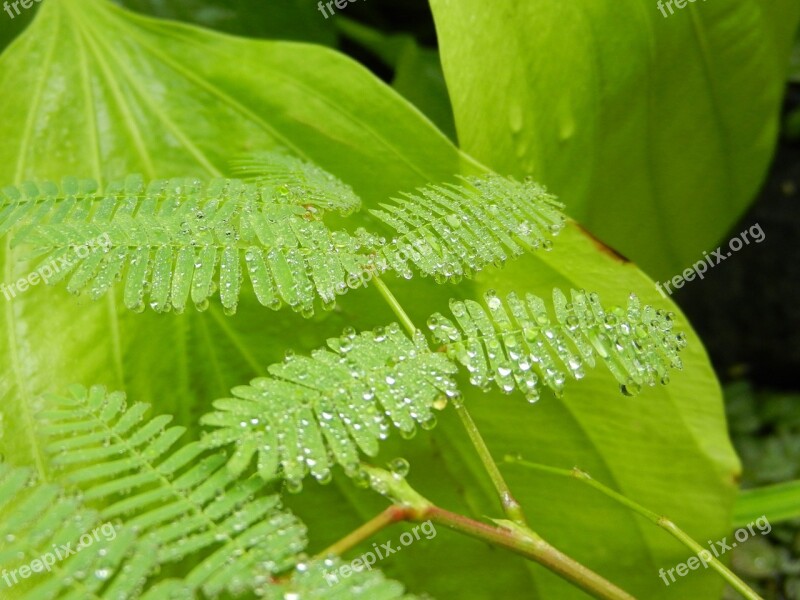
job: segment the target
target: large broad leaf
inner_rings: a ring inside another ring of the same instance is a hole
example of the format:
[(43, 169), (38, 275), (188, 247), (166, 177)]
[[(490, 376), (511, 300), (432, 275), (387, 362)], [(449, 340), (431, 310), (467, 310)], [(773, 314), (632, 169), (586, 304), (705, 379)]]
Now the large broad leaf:
[[(107, 178), (138, 170), (148, 176), (209, 175), (226, 172), (228, 159), (245, 150), (281, 144), (327, 168), (356, 188), (370, 208), (400, 190), (480, 170), (413, 108), (357, 64), (328, 49), (299, 44), (244, 40), (130, 15), (101, 0), (46, 1), (31, 28), (0, 57), (1, 181), (12, 182), (71, 174)], [(6, 366), (0, 379), (1, 451), (11, 463), (36, 465), (47, 478), (44, 456), (32, 430), (32, 412), (43, 405), (42, 391), (62, 391), (68, 383), (105, 384), (171, 414), (197, 436), (196, 422), (212, 401), (279, 360), (288, 346), (300, 352), (318, 347), (349, 324), (363, 330), (395, 320), (374, 290), (353, 291), (335, 310), (306, 321), (287, 312), (273, 313), (244, 296), (236, 317), (225, 317), (217, 304), (205, 312), (179, 315), (132, 314), (122, 309), (118, 297), (91, 303), (41, 285), (2, 305), (0, 351)], [(530, 459), (567, 468), (576, 463), (629, 496), (675, 519), (699, 540), (721, 538), (729, 522), (737, 463), (726, 438), (720, 393), (699, 340), (690, 334), (684, 372), (675, 375), (670, 387), (648, 390), (639, 398), (622, 397), (613, 378), (597, 372), (571, 387), (562, 401), (546, 396), (534, 407), (520, 398), (469, 393), (467, 399), (494, 453), (520, 452)], [(643, 598), (713, 597), (722, 586), (711, 572), (696, 573), (670, 588), (662, 586), (656, 571), (685, 559), (685, 550), (662, 532), (572, 482), (558, 482), (514, 470), (508, 476), (536, 526), (558, 546)], [(520, 260), (474, 284), (443, 288), (429, 280), (389, 282), (421, 326), (431, 312), (446, 310), (450, 295), (472, 296), (489, 285), (549, 295), (553, 286), (595, 289), (607, 303), (621, 303), (632, 290), (645, 302), (670, 309), (641, 272), (601, 249), (577, 227), (570, 224), (553, 251)], [(446, 531), (382, 563), (388, 572), (437, 597), (487, 598), (502, 595), (577, 598), (583, 595), (535, 564)], [(408, 441), (393, 437), (386, 445), (386, 457), (404, 455), (412, 462), (411, 482), (439, 504), (478, 517), (498, 514), (491, 487), (452, 412), (442, 412), (439, 428)], [(309, 526), (312, 543), (319, 547), (347, 532), (385, 505), (383, 500), (339, 477), (328, 487), (313, 485), (291, 502)], [(3, 240), (3, 281), (11, 282), (31, 269)], [(396, 540), (394, 529), (372, 541)], [(349, 223), (374, 227), (358, 214)], [(681, 316), (676, 326), (689, 328)]]
[(761, 182), (773, 153), (791, 38), (800, 16), (800, 4), (793, 0), (723, 0), (692, 3), (665, 18), (654, 0), (581, 0), (574, 2), (531, 1), (500, 6), (476, 0), (432, 0), (443, 61), (462, 149), (503, 174), (530, 174), (568, 201), (570, 215), (659, 280), (673, 277), (714, 247), (741, 216)]
[(264, 2), (264, 0), (182, 0), (178, 2), (171, 0), (117, 0), (121, 4), (130, 9), (161, 18), (173, 19), (200, 25), (229, 33), (251, 37), (270, 38), (312, 42), (333, 46), (337, 41), (333, 22), (321, 17), (316, 4), (302, 0), (287, 0)]

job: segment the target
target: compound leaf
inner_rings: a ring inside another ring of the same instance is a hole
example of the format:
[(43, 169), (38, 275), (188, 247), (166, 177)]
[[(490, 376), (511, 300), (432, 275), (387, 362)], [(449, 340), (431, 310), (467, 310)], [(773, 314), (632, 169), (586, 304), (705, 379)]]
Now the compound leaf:
[(47, 448), (60, 480), (81, 490), (84, 501), (98, 504), (100, 517), (106, 520), (122, 519), (142, 537), (155, 542), (158, 547), (154, 555), (156, 566), (184, 561), (188, 566), (183, 583), (214, 597), (225, 590), (239, 591), (294, 566), (306, 543), (306, 528), (291, 514), (281, 508), (279, 496), (265, 493), (266, 482), (258, 478), (238, 478), (227, 469), (225, 454), (206, 454), (198, 441), (171, 450), (184, 431), (183, 427), (166, 427), (172, 417), (164, 416), (142, 420), (149, 406), (142, 404), (126, 405), (125, 396), (121, 392), (108, 393), (100, 385), (89, 389), (74, 385), (68, 396), (53, 396), (50, 403), (54, 408), (41, 412), (42, 431), (48, 438)]
[(541, 247), (548, 249), (553, 245), (549, 238), (561, 231), (566, 221), (560, 211), (564, 206), (533, 181), (521, 183), (509, 178), (490, 176), (464, 178), (462, 185), (433, 185), (425, 187), (370, 212), (394, 230), (396, 237), (380, 252), (390, 267), (406, 278), (412, 277), (409, 261), (424, 274), (433, 276), (441, 283), (447, 280), (457, 282), (463, 277), (470, 277), (490, 264), (500, 265), (510, 258)]
[[(346, 281), (369, 270), (377, 240), (362, 230), (354, 236), (342, 231), (330, 231), (321, 220), (321, 208), (349, 212), (359, 204), (351, 189), (329, 175), (321, 175), (321, 170), (288, 157), (277, 164), (281, 171), (272, 179), (249, 183), (234, 179), (213, 179), (207, 182), (190, 178), (146, 182), (137, 175), (110, 184), (101, 192), (94, 181), (66, 178), (60, 187), (50, 182), (5, 187), (0, 198), (0, 233), (13, 232), (12, 245), (29, 244), (43, 259), (37, 271), (52, 283), (68, 278), (67, 289), (74, 294), (86, 293), (96, 300), (124, 277), (124, 303), (130, 309), (140, 313), (148, 304), (153, 310), (182, 312), (190, 299), (199, 310), (207, 309), (210, 297), (217, 292), (226, 313), (236, 312), (245, 273), (260, 303), (277, 311), (284, 303), (310, 317), (317, 299), (331, 309), (337, 296), (349, 290)], [(319, 181), (295, 179), (293, 170), (313, 172)]]
[(436, 312), (427, 323), (436, 340), (445, 346), (449, 356), (466, 367), (473, 385), (489, 390), (492, 381), (505, 394), (519, 388), (531, 403), (539, 399), (541, 385), (548, 387), (560, 398), (568, 375), (575, 379), (583, 379), (587, 367), (594, 367), (598, 359), (604, 363), (626, 395), (636, 395), (643, 385), (669, 382), (668, 370), (683, 367), (678, 352), (686, 345), (685, 335), (672, 333), (672, 315), (647, 305), (642, 307), (638, 298), (632, 294), (625, 309), (615, 307), (607, 311), (602, 307), (598, 294), (572, 290), (570, 301), (558, 288), (552, 294), (556, 318), (553, 324), (543, 299), (528, 293), (523, 300), (514, 292), (509, 293), (504, 302), (492, 289), (485, 293), (486, 309), (473, 300), (451, 300), (450, 307), (457, 324)]
[(379, 441), (387, 437), (391, 425), (407, 437), (413, 435), (418, 424), (424, 428), (432, 428), (436, 421), (433, 410), (439, 399), (456, 397), (457, 391), (452, 376), (457, 368), (443, 354), (431, 352), (424, 338), (419, 333), (413, 340), (404, 335), (396, 323), (387, 327), (359, 334), (352, 330), (340, 337), (327, 340), (329, 349), (318, 349), (310, 357), (290, 355), (284, 363), (269, 366), (270, 377), (257, 378), (248, 385), (233, 388), (234, 398), (217, 400), (214, 404), (218, 411), (204, 416), (201, 422), (218, 428), (205, 438), (206, 445), (213, 447), (234, 444), (235, 449), (230, 465), (232, 472), (238, 474), (248, 466), (253, 455), (257, 455), (258, 471), (262, 478), (272, 478), (280, 470), (290, 486), (296, 489), (307, 472), (322, 481), (330, 480), (332, 464), (339, 463), (351, 474), (358, 468), (359, 450), (368, 455), (376, 455)]

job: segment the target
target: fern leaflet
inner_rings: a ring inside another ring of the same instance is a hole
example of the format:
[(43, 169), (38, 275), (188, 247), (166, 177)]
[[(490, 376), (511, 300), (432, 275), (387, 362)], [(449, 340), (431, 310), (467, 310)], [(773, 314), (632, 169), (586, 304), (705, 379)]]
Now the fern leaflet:
[(318, 349), (310, 357), (289, 355), (283, 364), (272, 365), (268, 370), (272, 376), (253, 380), (250, 385), (233, 389), (234, 398), (218, 400), (213, 404), (218, 411), (204, 416), (201, 422), (218, 428), (205, 437), (205, 444), (212, 447), (236, 444), (229, 467), (236, 474), (241, 473), (257, 454), (257, 470), (263, 478), (272, 478), (280, 469), (291, 490), (299, 490), (302, 478), (309, 472), (318, 480), (328, 481), (333, 463), (339, 463), (351, 472), (358, 468), (359, 449), (368, 455), (377, 454), (379, 440), (386, 438), (391, 424), (405, 436), (413, 436), (417, 423), (424, 428), (434, 427), (435, 419), (432, 409), (440, 399), (457, 396), (457, 391), (452, 376), (456, 368), (443, 354), (431, 352), (421, 332), (412, 340), (405, 336), (395, 323), (386, 328), (359, 334), (351, 329), (340, 338), (328, 340), (329, 349)]
[(540, 383), (551, 389), (557, 396), (561, 395), (568, 374), (578, 380), (585, 375), (585, 364), (594, 368), (597, 358), (601, 359), (620, 384), (624, 394), (633, 395), (645, 384), (669, 383), (669, 368), (683, 368), (678, 352), (686, 345), (685, 335), (672, 333), (672, 315), (641, 304), (635, 295), (631, 295), (626, 311), (618, 306), (607, 312), (601, 305), (597, 294), (572, 290), (571, 301), (557, 288), (553, 293), (556, 323), (552, 322), (544, 302), (535, 295), (526, 294), (524, 301), (512, 291), (504, 301), (492, 290), (485, 294), (486, 309), (475, 301), (451, 301), (450, 307), (456, 323), (438, 313), (431, 317), (428, 324), (437, 342), (444, 345), (449, 356), (466, 367), (472, 384), (487, 390), (493, 383), (506, 394), (518, 387), (532, 403), (539, 398)]
[[(407, 600), (414, 600), (418, 597), (404, 594), (404, 587), (398, 582), (386, 579), (378, 570), (352, 570), (347, 578), (336, 576), (335, 571), (345, 563), (335, 558), (298, 563), (290, 576), (265, 584), (257, 589), (257, 596), (269, 600)], [(169, 579), (161, 582), (149, 590), (147, 600), (152, 596), (152, 600), (185, 600), (193, 597), (191, 588), (179, 579)]]
[(335, 598), (359, 600), (394, 600), (399, 599), (414, 600), (417, 596), (405, 595), (403, 586), (398, 582), (386, 579), (379, 571), (365, 570), (363, 566), (358, 570), (354, 568), (349, 577), (337, 576), (335, 572), (344, 564), (341, 560), (333, 558), (298, 564), (291, 578), (274, 586), (267, 588), (265, 598), (269, 600), (283, 600), (294, 598), (308, 600)]
[(371, 212), (395, 231), (396, 237), (380, 251), (386, 265), (406, 278), (412, 277), (411, 263), (424, 274), (432, 276), (441, 282), (469, 277), (491, 264), (500, 265), (509, 258), (537, 248), (549, 249), (552, 245), (550, 237), (559, 233), (566, 221), (559, 211), (564, 207), (538, 185), (528, 182), (523, 183), (495, 175), (465, 178), (462, 185), (439, 185), (426, 187)]
[[(378, 240), (361, 229), (354, 235), (341, 231), (329, 231), (320, 219), (321, 213), (311, 205), (318, 200), (281, 192), (280, 187), (217, 178), (206, 183), (193, 179), (156, 180), (146, 185), (140, 176), (131, 176), (122, 182), (113, 182), (102, 193), (95, 182), (66, 178), (61, 187), (51, 183), (6, 187), (0, 198), (0, 235), (15, 230), (14, 244), (31, 244), (37, 255), (44, 255), (40, 272), (46, 266), (50, 272), (48, 279), (53, 283), (70, 277), (66, 288), (73, 293), (98, 298), (125, 276), (124, 303), (131, 310), (142, 311), (148, 303), (155, 311), (183, 311), (190, 299), (200, 311), (208, 306), (209, 298), (218, 291), (225, 312), (235, 312), (246, 273), (260, 303), (277, 311), (283, 304), (310, 316), (317, 296), (326, 308), (332, 308), (337, 295), (347, 291), (347, 276), (359, 276), (371, 268), (370, 255), (376, 251)], [(324, 206), (350, 210), (349, 201), (337, 206), (331, 201)]]
[(131, 527), (115, 527), (110, 523), (102, 523), (99, 513), (83, 506), (79, 498), (68, 494), (58, 485), (36, 483), (28, 469), (15, 469), (0, 463), (0, 564), (2, 571), (0, 590), (14, 588), (14, 598), (22, 600), (42, 600), (65, 597), (96, 598), (122, 598), (137, 597), (151, 571), (157, 567), (157, 546), (153, 540), (140, 540)]
[(275, 189), (275, 193), (288, 198), (294, 198), (299, 204), (316, 206), (321, 209), (334, 210), (345, 216), (361, 208), (361, 200), (349, 186), (328, 172), (313, 164), (291, 156), (281, 151), (253, 153), (233, 162), (234, 169), (237, 175), (243, 179), (256, 182), (261, 186), (267, 186)]
[(225, 590), (241, 591), (241, 587), (292, 567), (306, 543), (305, 528), (293, 515), (281, 508), (279, 496), (265, 494), (265, 482), (257, 477), (238, 480), (226, 467), (226, 456), (222, 454), (205, 455), (200, 443), (190, 443), (175, 451), (169, 451), (183, 433), (182, 427), (166, 427), (172, 417), (160, 416), (148, 421), (142, 421), (148, 405), (135, 404), (128, 408), (123, 393), (106, 393), (102, 387), (85, 388), (74, 386), (69, 396), (52, 398), (59, 408), (42, 413), (43, 431), (50, 439), (46, 449), (53, 454), (53, 464), (61, 469), (60, 479), (82, 490), (84, 502), (97, 504), (102, 520), (122, 519), (143, 538), (154, 541), (158, 548), (154, 555), (158, 565), (183, 561), (193, 554), (197, 560), (184, 578), (184, 584), (213, 597)]

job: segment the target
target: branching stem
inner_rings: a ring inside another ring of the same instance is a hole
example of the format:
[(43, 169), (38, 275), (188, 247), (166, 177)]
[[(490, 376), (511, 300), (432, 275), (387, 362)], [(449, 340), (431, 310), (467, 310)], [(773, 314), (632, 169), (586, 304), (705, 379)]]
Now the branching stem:
[(508, 518), (522, 525), (527, 525), (521, 505), (517, 502), (497, 465), (492, 457), (489, 449), (479, 431), (470, 414), (463, 403), (459, 402), (456, 406), (456, 410), (468, 435), (492, 481), (500, 499), (503, 508)]
[[(463, 403), (455, 403), (455, 407), (464, 427), (496, 490), (504, 511), (508, 518), (520, 524), (525, 525), (526, 521), (521, 507), (512, 494), (476, 425)], [(382, 296), (412, 336), (417, 329), (392, 292), (380, 278), (375, 277), (374, 281)]]
[[(550, 545), (527, 526), (521, 506), (514, 498), (475, 423), (462, 403), (457, 403), (456, 410), (478, 454), (498, 493), (504, 511), (511, 521), (504, 527), (490, 525), (445, 510), (425, 502), (424, 506), (410, 506), (394, 505), (324, 551), (323, 555), (336, 554), (354, 547), (378, 531), (399, 520), (404, 520), (420, 522), (429, 520), (467, 535), (510, 550), (540, 564), (595, 597), (608, 600), (634, 600), (632, 596)], [(377, 275), (373, 280), (379, 292), (412, 337), (417, 332), (417, 328), (400, 303), (383, 281)]]
[(392, 505), (364, 524), (357, 529), (324, 550), (317, 556), (323, 558), (332, 555), (341, 555), (348, 551), (388, 526), (394, 523), (406, 520), (409, 511), (404, 507)]
[(530, 462), (517, 457), (505, 456), (506, 462), (523, 466), (527, 468), (562, 477), (576, 479), (594, 488), (613, 500), (637, 513), (672, 535), (715, 570), (743, 597), (749, 600), (763, 600), (759, 595), (730, 570), (707, 549), (703, 547), (670, 520), (644, 507), (594, 479), (587, 473), (577, 468), (569, 469), (562, 469)]
[(422, 510), (413, 507), (394, 505), (388, 508), (364, 525), (318, 555), (322, 558), (341, 553), (351, 549), (386, 527), (399, 521), (418, 522), (428, 521), (482, 541), (505, 548), (530, 560), (537, 562), (594, 597), (605, 600), (635, 600), (633, 597), (613, 584), (561, 552), (537, 536), (528, 534), (523, 528), (505, 528), (480, 522), (435, 506), (428, 506)]

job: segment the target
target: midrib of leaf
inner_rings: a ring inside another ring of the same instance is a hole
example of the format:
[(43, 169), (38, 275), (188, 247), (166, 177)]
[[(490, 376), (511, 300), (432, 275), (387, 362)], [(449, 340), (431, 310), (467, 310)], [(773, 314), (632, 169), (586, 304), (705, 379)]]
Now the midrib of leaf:
[(703, 26), (702, 19), (697, 7), (689, 6), (692, 29), (697, 46), (702, 59), (702, 71), (713, 109), (712, 110), (714, 125), (718, 133), (719, 139), (718, 150), (721, 156), (721, 166), (725, 173), (723, 179), (727, 188), (728, 197), (735, 197), (735, 183), (736, 175), (733, 170), (733, 161), (731, 153), (731, 142), (727, 130), (723, 125), (720, 113), (720, 100), (717, 93), (717, 88), (712, 73), (706, 30)]
[[(93, 177), (99, 182), (102, 178), (102, 172), (96, 121), (94, 96), (91, 87), (91, 80), (88, 69), (88, 58), (86, 49), (78, 29), (74, 27), (73, 31), (76, 48), (78, 48), (81, 77), (81, 89), (85, 98), (87, 128), (89, 139), (87, 146), (91, 156)], [(118, 323), (119, 317), (116, 300), (114, 293), (109, 293), (106, 298), (106, 305), (108, 312), (109, 329), (116, 373), (119, 382), (123, 386), (126, 379), (123, 363), (120, 332)]]
[[(26, 437), (39, 478), (41, 482), (48, 481), (44, 458), (36, 438), (36, 430), (31, 406), (33, 398), (24, 375), (21, 371), (19, 344), (17, 337), (18, 324), (10, 301), (5, 303), (6, 327), (13, 374), (16, 381), (17, 397)], [(24, 165), (31, 139), (35, 115), (41, 103), (48, 72), (52, 68), (61, 20), (54, 19), (52, 41), (47, 57), (41, 69), (41, 76), (32, 97), (23, 135), (21, 139), (14, 179), (18, 184), (24, 176)], [(4, 273), (5, 281), (11, 281), (12, 277), (10, 237), (6, 237), (4, 244)]]
[[(311, 160), (308, 155), (272, 126), (236, 100), (215, 86), (186, 69), (171, 59), (156, 47), (149, 43), (146, 37), (138, 35), (138, 30), (131, 37), (136, 37), (137, 41), (142, 49), (147, 51), (154, 57), (169, 67), (199, 88), (209, 93), (220, 101), (260, 127), (269, 135), (280, 141), (281, 145), (293, 151), (300, 158)], [(164, 37), (179, 38), (168, 31), (157, 31)], [(141, 26), (146, 27), (151, 24), (146, 21)], [(132, 19), (137, 19), (137, 15), (132, 15)]]
[[(75, 9), (74, 5), (68, 0), (61, 0), (59, 5), (64, 7), (69, 12), (72, 22), (84, 32), (83, 38), (85, 42), (84, 50), (89, 49), (107, 85), (119, 107), (124, 117), (125, 124), (132, 137), (133, 142), (142, 161), (147, 176), (152, 179), (155, 175), (155, 171), (151, 157), (144, 143), (142, 134), (132, 114), (125, 95), (121, 91), (116, 80), (110, 71), (107, 63), (93, 42), (91, 26), (86, 23), (89, 19), (84, 20), (81, 16), (81, 11)], [(100, 36), (104, 35), (101, 31)]]
[[(345, 111), (342, 106), (332, 104), (326, 97), (319, 95), (315, 89), (307, 87), (299, 80), (292, 78), (286, 72), (270, 70), (269, 77), (275, 79), (282, 79), (322, 104), (329, 106), (332, 112), (338, 112), (370, 134), (376, 142), (388, 150), (424, 181), (429, 181), (434, 178), (425, 172), (416, 164), (367, 124), (355, 113)], [(281, 134), (277, 134), (273, 127), (254, 115), (215, 86), (205, 81), (200, 80), (194, 75), (177, 65), (156, 48), (151, 45), (136, 31), (132, 37), (136, 38), (142, 48), (149, 50), (151, 54), (158, 57), (163, 63), (167, 64), (193, 82), (214, 95), (227, 105), (245, 114), (263, 127), (266, 132), (282, 140), (286, 139)], [(158, 33), (163, 36), (179, 39), (172, 31), (159, 28)], [(143, 27), (147, 28), (150, 23), (147, 19), (135, 15), (132, 19), (140, 21)], [(301, 157), (308, 158), (302, 151), (291, 146), (297, 150)], [(209, 31), (210, 36), (217, 35)]]
[[(647, 113), (644, 119), (646, 129), (644, 133), (647, 179), (656, 213), (655, 223), (660, 235), (660, 244), (667, 247), (671, 256), (675, 256), (678, 249), (668, 231), (664, 216), (666, 212), (664, 208), (666, 204), (655, 176), (656, 168), (654, 154), (649, 140), (653, 138), (653, 116), (656, 112), (654, 106), (655, 97), (653, 91), (652, 69), (647, 69), (645, 75), (645, 84), (647, 92)], [(639, 14), (641, 20), (645, 25), (648, 31), (646, 36), (648, 53), (648, 61), (650, 65), (655, 65), (655, 49), (653, 45), (655, 34), (652, 24), (651, 16), (646, 10), (643, 4), (637, 0), (629, 2)], [(596, 211), (602, 207), (599, 202), (589, 202), (586, 221), (592, 221)], [(598, 46), (594, 32), (592, 31), (594, 46)], [(584, 20), (588, 20), (584, 12)]]
[[(196, 515), (203, 519), (208, 531), (216, 531), (218, 527), (215, 521), (207, 516), (202, 506), (197, 504), (191, 500), (191, 494), (184, 495), (179, 488), (175, 488), (170, 480), (166, 477), (147, 459), (134, 447), (129, 444), (128, 440), (117, 434), (114, 429), (109, 427), (105, 421), (97, 417), (94, 411), (87, 409), (88, 414), (92, 417), (92, 421), (106, 432), (109, 439), (112, 439), (124, 448), (123, 453), (135, 459), (140, 466), (145, 468), (151, 474), (155, 474), (157, 480), (162, 482), (164, 488), (169, 489), (173, 496)], [(238, 536), (229, 540), (235, 542), (235, 546), (245, 555), (252, 555), (251, 550), (242, 546), (241, 540)], [(191, 577), (191, 573), (200, 565), (194, 565), (187, 578)]]
[[(209, 174), (215, 177), (221, 177), (223, 173), (214, 166), (206, 155), (195, 145), (184, 131), (158, 107), (156, 103), (151, 100), (146, 90), (142, 89), (138, 79), (130, 71), (125, 60), (121, 59), (114, 47), (106, 43), (101, 31), (95, 30), (96, 35), (94, 39), (105, 48), (106, 54), (113, 59), (119, 70), (124, 75), (131, 87), (136, 92), (143, 103), (173, 134), (186, 149)], [(99, 63), (100, 57), (99, 51), (96, 55)]]

